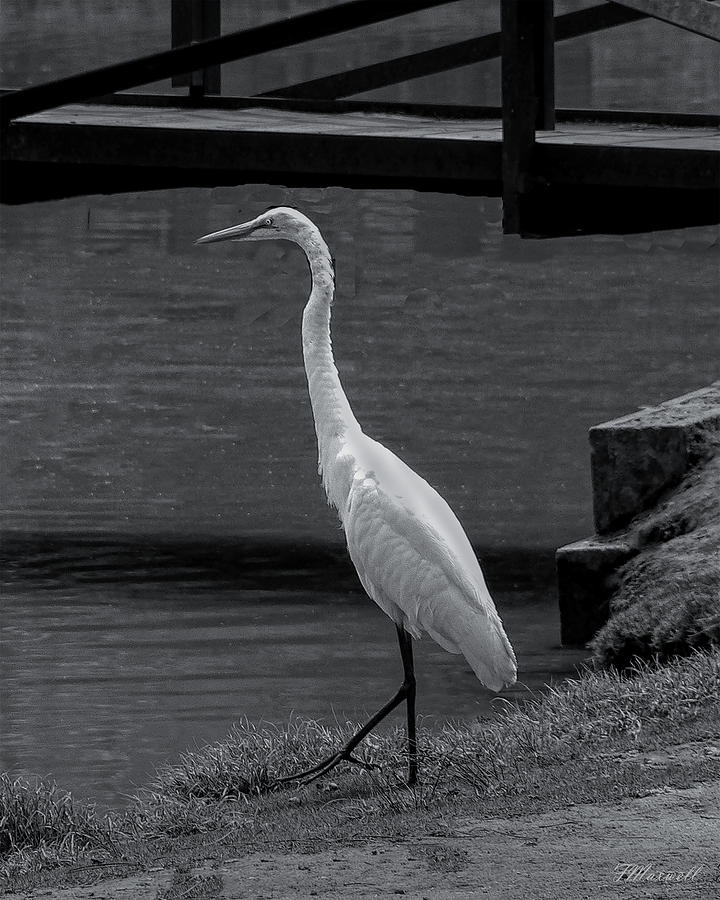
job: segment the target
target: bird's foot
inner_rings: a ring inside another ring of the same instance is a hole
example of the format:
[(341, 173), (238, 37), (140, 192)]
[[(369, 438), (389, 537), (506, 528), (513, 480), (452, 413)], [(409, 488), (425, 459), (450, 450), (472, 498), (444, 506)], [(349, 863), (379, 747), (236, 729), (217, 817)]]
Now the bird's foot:
[(323, 776), (333, 769), (341, 762), (346, 761), (357, 765), (368, 771), (381, 768), (376, 763), (370, 763), (355, 756), (349, 750), (343, 749), (309, 769), (292, 775), (274, 779), (271, 783), (273, 787), (281, 787), (288, 784), (300, 786), (308, 784)]

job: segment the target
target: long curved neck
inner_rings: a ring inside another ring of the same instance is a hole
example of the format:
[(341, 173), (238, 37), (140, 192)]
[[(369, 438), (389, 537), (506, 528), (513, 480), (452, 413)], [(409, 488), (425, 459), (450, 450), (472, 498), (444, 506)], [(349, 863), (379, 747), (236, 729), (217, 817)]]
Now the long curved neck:
[(338, 469), (338, 454), (350, 436), (360, 431), (360, 427), (352, 411), (341, 384), (333, 356), (330, 333), (331, 306), (334, 295), (334, 269), (329, 250), (319, 232), (315, 232), (304, 241), (302, 246), (308, 258), (312, 283), (311, 292), (303, 314), (302, 337), (304, 361), (318, 442), (319, 467), (329, 500), (340, 510), (350, 485), (343, 485), (344, 479)]

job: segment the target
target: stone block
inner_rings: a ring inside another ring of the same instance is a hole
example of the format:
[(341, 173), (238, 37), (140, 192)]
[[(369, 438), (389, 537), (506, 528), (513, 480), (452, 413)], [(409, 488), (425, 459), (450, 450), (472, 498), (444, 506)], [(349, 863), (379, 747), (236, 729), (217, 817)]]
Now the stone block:
[(599, 535), (611, 534), (626, 526), (633, 518), (653, 506), (665, 491), (677, 485), (689, 470), (705, 456), (708, 435), (720, 432), (720, 381), (706, 388), (593, 427), (590, 432), (593, 503), (595, 527)]
[(630, 543), (620, 540), (616, 541), (593, 537), (569, 544), (557, 550), (556, 559), (561, 626), (561, 641), (563, 645), (585, 645), (605, 623), (609, 614), (609, 603), (617, 582), (616, 577), (617, 570), (635, 554), (635, 550)]
[(720, 380), (708, 387), (593, 427), (590, 431), (594, 518), (598, 536), (564, 546), (556, 554), (562, 642), (566, 644), (585, 644), (607, 622), (610, 601), (618, 584), (618, 570), (637, 552), (638, 528), (628, 527), (633, 519), (654, 507), (665, 492), (678, 485), (692, 468), (714, 452), (714, 445), (720, 432)]

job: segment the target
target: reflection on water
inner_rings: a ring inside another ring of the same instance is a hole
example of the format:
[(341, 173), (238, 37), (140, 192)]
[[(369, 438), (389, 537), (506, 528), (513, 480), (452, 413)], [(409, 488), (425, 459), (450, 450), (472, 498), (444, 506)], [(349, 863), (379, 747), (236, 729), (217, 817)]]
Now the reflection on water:
[[(580, 655), (559, 650), (549, 562), (553, 548), (591, 532), (586, 429), (597, 422), (702, 386), (717, 377), (719, 327), (716, 230), (705, 228), (627, 238), (602, 236), (531, 243), (501, 236), (499, 202), (401, 191), (291, 190), (263, 185), (75, 199), (1, 210), (3, 255), (2, 506), (5, 564), (0, 767), (55, 775), (61, 785), (112, 804), (157, 764), (195, 743), (218, 738), (238, 716), (284, 722), (290, 714), (355, 716), (387, 697), (399, 674), (392, 626), (358, 591), (317, 478), (314, 440), (298, 335), (308, 273), (298, 250), (284, 244), (193, 248), (192, 239), (281, 202), (298, 206), (320, 224), (336, 257), (339, 289), (334, 314), (334, 340), (341, 376), (360, 422), (438, 487), (455, 508), (483, 558), (528, 686), (571, 672)], [(563, 45), (558, 60), (561, 104), (706, 110), (719, 95), (709, 43), (653, 22)], [(64, 2), (51, 4), (5, 0), (1, 7), (3, 83), (24, 84), (138, 53), (156, 50), (167, 43), (167, 5)], [(227, 70), (228, 90), (250, 93), (368, 61), (368, 43), (346, 35), (320, 52), (315, 45)], [(425, 641), (419, 646), (420, 711), (437, 717), (484, 714), (489, 700), (463, 662)], [(397, 99), (497, 103), (497, 66), (493, 62), (380, 93)], [(479, 31), (495, 28), (496, 5), (470, 4), (439, 19), (420, 14), (374, 49), (407, 53), (467, 34), (468, 11), (484, 17)], [(314, 3), (227, 4), (231, 16), (286, 14)]]

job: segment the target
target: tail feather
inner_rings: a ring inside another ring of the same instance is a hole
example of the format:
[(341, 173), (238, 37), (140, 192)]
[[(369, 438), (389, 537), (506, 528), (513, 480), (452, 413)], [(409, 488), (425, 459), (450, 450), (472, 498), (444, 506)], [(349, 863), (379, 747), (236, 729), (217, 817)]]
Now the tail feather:
[(467, 604), (441, 605), (442, 613), (434, 615), (432, 623), (427, 621), (423, 623), (424, 630), (441, 646), (450, 652), (463, 655), (480, 681), (491, 690), (497, 691), (516, 682), (517, 674), (516, 657), (495, 609)]
[(480, 681), (493, 691), (498, 691), (515, 683), (517, 676), (517, 665), (514, 652), (499, 619), (491, 624), (461, 643), (461, 651)]

